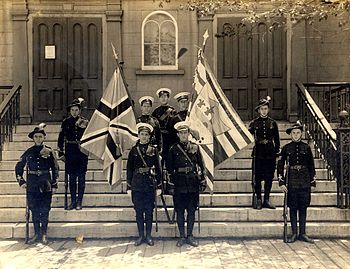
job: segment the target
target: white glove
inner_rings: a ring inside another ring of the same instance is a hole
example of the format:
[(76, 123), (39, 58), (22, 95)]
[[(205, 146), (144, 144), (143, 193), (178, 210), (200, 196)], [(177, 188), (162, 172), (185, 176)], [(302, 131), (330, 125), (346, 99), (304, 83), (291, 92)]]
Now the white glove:
[(52, 188), (52, 194), (55, 194), (56, 193), (58, 188)]
[(130, 198), (131, 196), (131, 190), (127, 190), (127, 194)]
[(25, 183), (21, 185), (21, 188), (26, 189), (27, 185), (26, 183)]
[(285, 185), (281, 185), (280, 188), (283, 192), (287, 193), (288, 191), (287, 187)]
[(160, 189), (156, 189), (156, 196), (160, 196), (162, 192), (162, 190)]

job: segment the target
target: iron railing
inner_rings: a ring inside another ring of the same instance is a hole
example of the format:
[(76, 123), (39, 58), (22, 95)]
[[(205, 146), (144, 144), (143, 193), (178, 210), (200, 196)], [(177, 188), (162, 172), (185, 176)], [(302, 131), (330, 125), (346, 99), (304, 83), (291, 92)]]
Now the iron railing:
[(326, 118), (330, 123), (334, 122), (338, 122), (338, 112), (350, 106), (350, 82), (317, 82), (315, 83), (303, 83), (303, 85), (310, 94), (319, 108), (323, 113)]
[(321, 110), (311, 95), (303, 84), (298, 83), (296, 84), (298, 91), (298, 112), (299, 118), (305, 126), (305, 131), (309, 138), (313, 140), (315, 147), (315, 157), (323, 159), (328, 172), (327, 176), (329, 180), (333, 180), (336, 178), (337, 168), (337, 136)]
[(2, 154), (4, 142), (9, 141), (13, 141), (13, 130), (15, 126), (19, 123), (20, 111), (20, 94), (21, 86), (0, 86), (0, 90), (9, 90), (6, 96), (3, 100), (0, 105), (0, 160), (2, 160)]

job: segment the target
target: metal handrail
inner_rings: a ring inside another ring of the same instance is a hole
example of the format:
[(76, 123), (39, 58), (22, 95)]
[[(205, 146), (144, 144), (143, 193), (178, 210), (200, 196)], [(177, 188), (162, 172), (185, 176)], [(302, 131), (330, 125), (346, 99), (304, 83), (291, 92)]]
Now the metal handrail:
[(319, 157), (323, 159), (328, 172), (328, 179), (332, 180), (335, 179), (337, 171), (337, 136), (336, 134), (320, 109), (306, 88), (304, 84), (300, 83), (296, 84), (298, 91), (298, 112), (300, 120), (302, 121), (305, 127), (307, 135), (313, 140), (316, 149), (315, 153), (315, 157)]
[(22, 87), (21, 85), (17, 86), (0, 86), (0, 88), (5, 89), (10, 89), (7, 95), (0, 105), (0, 160), (2, 160), (2, 156), (3, 146), (4, 142), (9, 141), (13, 141), (13, 130), (15, 126), (19, 123), (20, 113), (20, 91)]

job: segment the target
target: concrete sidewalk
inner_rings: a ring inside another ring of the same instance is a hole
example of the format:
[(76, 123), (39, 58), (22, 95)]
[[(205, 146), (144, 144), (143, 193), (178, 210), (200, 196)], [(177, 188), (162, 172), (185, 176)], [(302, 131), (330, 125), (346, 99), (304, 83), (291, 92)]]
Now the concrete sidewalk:
[(314, 245), (297, 241), (293, 244), (285, 244), (280, 240), (225, 240), (221, 239), (201, 240), (198, 248), (186, 246), (179, 248), (175, 247), (176, 241), (173, 239), (155, 240), (155, 247), (149, 247), (144, 244), (136, 248), (131, 240), (85, 240), (81, 245), (73, 240), (54, 240), (47, 246), (40, 244), (33, 246), (24, 245), (23, 241), (11, 240), (0, 240), (0, 269), (32, 269), (43, 268), (47, 269), (62, 268), (96, 269), (103, 268), (197, 268), (276, 268), (328, 268), (350, 268), (350, 240), (317, 240)]

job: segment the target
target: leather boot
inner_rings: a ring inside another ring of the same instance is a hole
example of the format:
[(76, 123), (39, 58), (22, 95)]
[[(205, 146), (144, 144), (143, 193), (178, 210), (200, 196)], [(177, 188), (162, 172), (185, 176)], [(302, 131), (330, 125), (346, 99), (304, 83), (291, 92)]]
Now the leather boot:
[(153, 246), (154, 244), (154, 242), (152, 236), (149, 234), (147, 234), (146, 237), (146, 242), (149, 246)]
[(313, 240), (310, 238), (305, 234), (300, 234), (298, 238), (298, 240), (313, 244), (314, 244), (314, 240)]
[(261, 199), (258, 199), (257, 202), (256, 208), (257, 210), (261, 210), (262, 208), (262, 203)]
[(42, 241), (41, 239), (42, 244), (47, 245), (49, 244), (49, 242), (46, 234), (43, 234), (42, 237)]
[(186, 242), (186, 239), (183, 237), (182, 237), (177, 241), (176, 246), (179, 247), (183, 246)]
[(297, 239), (297, 234), (292, 234), (292, 235), (289, 239), (288, 237), (287, 243), (294, 243)]
[(39, 241), (40, 239), (39, 240), (39, 235), (37, 234), (35, 234), (32, 238), (27, 241), (27, 242), (25, 243), (30, 245), (35, 243)]
[(193, 238), (195, 237), (191, 236), (188, 236), (187, 240), (187, 244), (188, 244), (194, 247), (198, 247), (198, 241)]
[(139, 237), (134, 243), (135, 246), (137, 246), (141, 245), (144, 241), (144, 237), (143, 236), (139, 236)]
[(262, 206), (264, 208), (272, 209), (276, 209), (276, 207), (268, 200), (264, 200), (264, 202)]
[(82, 208), (82, 202), (83, 201), (79, 200), (77, 202), (76, 210), (81, 210)]

